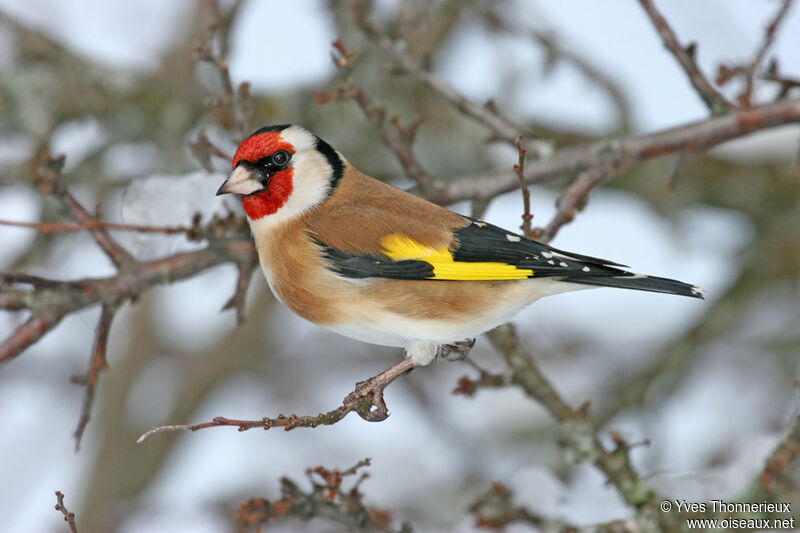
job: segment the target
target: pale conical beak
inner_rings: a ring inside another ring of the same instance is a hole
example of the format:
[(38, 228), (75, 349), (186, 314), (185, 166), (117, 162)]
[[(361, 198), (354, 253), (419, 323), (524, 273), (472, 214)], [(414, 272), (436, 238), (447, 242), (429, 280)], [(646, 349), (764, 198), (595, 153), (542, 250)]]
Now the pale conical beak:
[(249, 195), (263, 189), (263, 186), (256, 177), (253, 171), (242, 165), (238, 165), (229, 176), (217, 191), (216, 195), (229, 194)]

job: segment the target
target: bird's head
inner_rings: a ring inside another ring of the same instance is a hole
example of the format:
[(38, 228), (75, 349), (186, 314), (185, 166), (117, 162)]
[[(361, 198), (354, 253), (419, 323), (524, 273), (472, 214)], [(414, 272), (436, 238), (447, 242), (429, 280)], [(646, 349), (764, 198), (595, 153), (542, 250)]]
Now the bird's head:
[(232, 161), (233, 171), (219, 189), (217, 195), (229, 193), (240, 195), (244, 209), (250, 219), (255, 220), (278, 213), (284, 218), (293, 218), (320, 203), (331, 194), (344, 173), (345, 161), (329, 144), (297, 125), (274, 125), (259, 129), (241, 142)]

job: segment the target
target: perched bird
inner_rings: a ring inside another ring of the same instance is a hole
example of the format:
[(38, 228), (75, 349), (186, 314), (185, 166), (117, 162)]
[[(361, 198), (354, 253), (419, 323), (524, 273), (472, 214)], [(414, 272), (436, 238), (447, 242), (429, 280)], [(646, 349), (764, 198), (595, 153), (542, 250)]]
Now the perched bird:
[(233, 171), (216, 194), (239, 194), (255, 240), (261, 267), (274, 294), (295, 313), (316, 324), (340, 334), (369, 343), (405, 348), (406, 355), (414, 365), (428, 365), (438, 353), (463, 354), (471, 348), (475, 336), (509, 320), (516, 312), (543, 296), (601, 285), (703, 298), (699, 288), (676, 280), (635, 274), (622, 270), (623, 264), (559, 250), (487, 223), (463, 216), (361, 173), (325, 141), (297, 125), (273, 125), (258, 130), (240, 144), (232, 161)]

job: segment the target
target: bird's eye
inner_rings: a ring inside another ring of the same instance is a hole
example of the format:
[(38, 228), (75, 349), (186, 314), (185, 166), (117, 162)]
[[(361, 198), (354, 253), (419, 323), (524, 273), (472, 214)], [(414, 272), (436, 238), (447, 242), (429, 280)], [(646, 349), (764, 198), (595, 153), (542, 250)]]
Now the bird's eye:
[(280, 150), (275, 152), (272, 156), (272, 162), (275, 166), (282, 167), (288, 163), (291, 156), (289, 152), (285, 150)]

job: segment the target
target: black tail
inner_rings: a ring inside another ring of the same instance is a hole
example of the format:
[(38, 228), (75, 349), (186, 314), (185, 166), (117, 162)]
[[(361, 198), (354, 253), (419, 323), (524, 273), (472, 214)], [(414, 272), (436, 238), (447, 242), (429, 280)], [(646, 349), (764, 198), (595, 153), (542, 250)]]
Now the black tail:
[(626, 274), (628, 275), (606, 276), (591, 276), (575, 278), (564, 278), (563, 281), (596, 286), (601, 286), (622, 288), (679, 295), (697, 298), (704, 299), (703, 292), (699, 287), (668, 278), (655, 277), (636, 274)]

